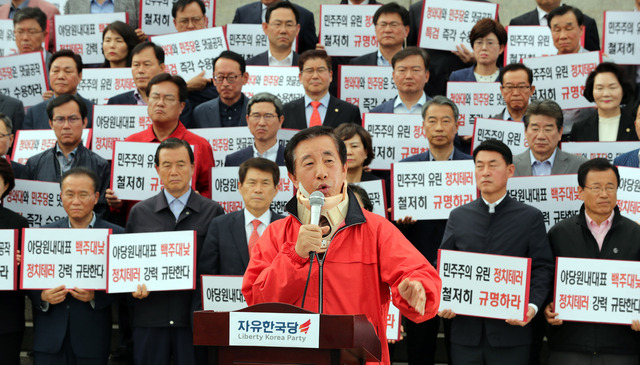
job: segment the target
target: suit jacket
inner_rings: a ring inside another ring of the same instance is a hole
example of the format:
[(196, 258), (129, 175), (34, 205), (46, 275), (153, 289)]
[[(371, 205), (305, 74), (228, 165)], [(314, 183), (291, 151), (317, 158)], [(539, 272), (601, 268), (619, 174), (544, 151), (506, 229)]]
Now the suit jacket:
[[(25, 326), (25, 292), (18, 289), (15, 291), (0, 291), (0, 320), (3, 324), (0, 327), (0, 334), (17, 333), (23, 331)], [(22, 228), (28, 228), (29, 226), (27, 219), (20, 215), (6, 208), (0, 206), (0, 229), (18, 229), (18, 241), (15, 243), (20, 245), (21, 239)], [(18, 281), (18, 288), (21, 286)]]
[(638, 155), (640, 149), (636, 149), (629, 152), (623, 154), (615, 158), (613, 164), (617, 166), (636, 167), (640, 167), (640, 161)]
[[(584, 49), (585, 48), (590, 51), (596, 51), (600, 50), (599, 36), (597, 26), (595, 20), (584, 13), (585, 39)], [(509, 25), (540, 25), (538, 17), (537, 9), (534, 10), (521, 15), (511, 20)]]
[(349, 62), (350, 65), (368, 65), (377, 66), (377, 58), (378, 60), (377, 51), (370, 53), (354, 58), (352, 58)]
[[(134, 29), (138, 28), (138, 12), (139, 2), (135, 0), (114, 0), (114, 12), (125, 12), (128, 16), (128, 24)], [(67, 0), (64, 7), (65, 11), (65, 14), (91, 14), (91, 1), (83, 0)]]
[[(49, 99), (35, 105), (28, 109), (24, 121), (22, 128), (27, 130), (42, 129), (50, 129), (49, 120), (46, 110), (47, 104), (53, 99)], [(77, 95), (85, 104), (87, 108), (87, 124), (86, 128), (91, 128), (93, 119), (93, 102), (83, 97), (78, 93)]]
[[(219, 97), (203, 103), (196, 107), (193, 113), (194, 120), (194, 124), (193, 128), (214, 128), (223, 127), (220, 117)], [(246, 119), (245, 117), (248, 104), (250, 99), (243, 95), (244, 100), (243, 105), (243, 111), (240, 116), (237, 126), (247, 126)]]
[(12, 121), (13, 127), (11, 132), (15, 134), (17, 130), (23, 129), (22, 127), (25, 115), (23, 102), (18, 99), (6, 95), (0, 94), (0, 112), (8, 116)]
[[(41, 0), (29, 0), (28, 7), (38, 7), (44, 12), (47, 17), (48, 22), (52, 21), (55, 15), (60, 15), (59, 9), (54, 5), (47, 1)], [(9, 14), (11, 6), (11, 1), (9, 1), (0, 7), (0, 19), (9, 19)], [(54, 52), (55, 45), (54, 42), (54, 33), (53, 29), (49, 29), (49, 51)]]
[[(224, 167), (235, 166), (240, 166), (244, 162), (249, 159), (253, 157), (253, 146), (251, 146), (235, 152), (226, 156)], [(277, 157), (275, 162), (279, 166), (285, 166), (284, 155), (284, 146), (280, 145), (278, 148)]]
[[(470, 67), (458, 70), (452, 72), (449, 77), (449, 81), (460, 81), (475, 82), (477, 81), (475, 77), (474, 70), (476, 64), (475, 64)], [(493, 81), (498, 81), (498, 77), (495, 77), (497, 79)]]
[(24, 179), (24, 176), (26, 168), (25, 165), (19, 163), (12, 160), (11, 159), (10, 163), (14, 173), (14, 178), (17, 179)]
[[(61, 350), (67, 331), (69, 335), (69, 340), (76, 355), (80, 357), (103, 358), (108, 358), (110, 351), (111, 319), (111, 304), (114, 298), (103, 291), (95, 291), (94, 307), (88, 302), (82, 302), (67, 294), (64, 302), (54, 305), (49, 304), (47, 311), (42, 311), (41, 290), (32, 290), (29, 294), (34, 310), (34, 339), (33, 350), (37, 352), (50, 353), (55, 353)], [(96, 217), (94, 228), (110, 228), (115, 235), (125, 232), (123, 228), (110, 223)], [(69, 228), (68, 216), (42, 228)]]
[[(269, 66), (268, 54), (268, 50), (264, 52), (256, 55), (256, 56), (249, 58), (246, 62), (247, 65), (265, 66)], [(292, 63), (291, 67), (292, 66), (298, 67), (299, 55), (296, 51), (293, 52)]]
[[(353, 123), (362, 124), (361, 114), (358, 107), (330, 95), (327, 111), (323, 123), (324, 126), (336, 127), (341, 124), (346, 123)], [(292, 101), (284, 105), (284, 120), (282, 128), (285, 128), (301, 130), (307, 128), (304, 97)]]
[[(581, 142), (594, 141), (599, 141), (599, 133), (598, 128), (599, 118), (597, 110), (593, 109), (584, 116), (581, 120), (574, 123), (571, 132), (571, 141)], [(634, 123), (635, 117), (630, 107), (621, 108), (621, 113), (616, 141), (637, 141), (638, 137), (636, 134)]]
[[(556, 148), (556, 154), (551, 171), (551, 175), (568, 174), (576, 174), (581, 164), (587, 161), (587, 159), (583, 157), (568, 153)], [(517, 155), (513, 156), (513, 161), (515, 168), (514, 176), (532, 176), (532, 171), (530, 153), (530, 147), (526, 151)]]
[[(134, 91), (130, 91), (111, 97), (106, 104), (111, 105), (137, 105), (137, 101), (134, 96)], [(180, 116), (180, 120), (186, 128), (194, 128), (195, 124), (193, 113), (193, 109), (189, 100), (185, 101), (185, 106)]]
[[(308, 10), (296, 4), (294, 4), (299, 13), (299, 18), (300, 30), (297, 41), (298, 47), (298, 52), (301, 53), (310, 49), (315, 49), (318, 39), (316, 32), (315, 22), (313, 14)], [(237, 8), (232, 23), (249, 24), (262, 24), (262, 5), (260, 1), (257, 1)]]

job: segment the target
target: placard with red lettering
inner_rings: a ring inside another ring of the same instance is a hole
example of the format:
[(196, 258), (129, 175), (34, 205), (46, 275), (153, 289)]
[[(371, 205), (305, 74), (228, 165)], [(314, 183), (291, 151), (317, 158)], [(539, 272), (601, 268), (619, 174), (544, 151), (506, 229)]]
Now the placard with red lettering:
[(98, 228), (86, 229), (64, 228), (27, 228), (23, 232), (21, 274), (21, 289), (48, 289), (64, 285), (69, 289), (76, 287), (82, 289), (105, 290), (106, 286), (107, 238), (112, 230)]
[(393, 80), (392, 75), (393, 70), (391, 66), (366, 66), (340, 65), (338, 77), (339, 83), (338, 97), (343, 100), (358, 106), (360, 109), (361, 113), (368, 113), (372, 109), (381, 104), (398, 96), (397, 88)]
[(17, 278), (16, 271), (17, 267), (16, 257), (16, 253), (18, 237), (18, 231), (13, 229), (2, 229), (0, 232), (0, 291), (11, 291), (17, 289)]
[(175, 231), (121, 234), (109, 236), (107, 265), (108, 269), (107, 293), (128, 293), (135, 292), (139, 284), (146, 284), (147, 290), (152, 291), (191, 290), (195, 289), (196, 250), (196, 231), (188, 230), (184, 231)]
[(30, 227), (40, 227), (51, 223), (67, 216), (62, 204), (60, 193), (60, 185), (56, 182), (49, 182), (15, 179), (15, 187), (4, 200), (3, 206), (21, 215), (27, 219)]
[(223, 51), (228, 49), (226, 41), (222, 27), (210, 28), (151, 37), (152, 41), (163, 48), (165, 55), (165, 71), (173, 75), (179, 75), (187, 81), (205, 71), (205, 77), (209, 78), (213, 77), (213, 60)]
[[(140, 0), (139, 23), (139, 27), (148, 35), (156, 35), (167, 34), (176, 32), (174, 21), (171, 14), (173, 5), (176, 2), (165, 0)], [(215, 23), (215, 10), (216, 0), (202, 0), (205, 5), (206, 27), (209, 28), (213, 27)]]
[(554, 55), (558, 52), (553, 43), (550, 27), (538, 25), (516, 26), (510, 25), (506, 27), (508, 38), (504, 51), (504, 65), (514, 63), (518, 63), (523, 59)]
[(584, 157), (588, 159), (601, 158), (606, 158), (612, 164), (615, 158), (625, 153), (638, 148), (638, 141), (615, 141), (613, 142), (564, 142), (560, 145), (562, 151)]
[(9, 19), (0, 19), (0, 57), (11, 55), (18, 53), (17, 46), (15, 40), (14, 31), (13, 20)]
[(534, 176), (514, 177), (510, 178), (507, 183), (507, 190), (510, 197), (516, 200), (534, 207), (542, 212), (545, 225), (547, 231), (555, 224), (574, 215), (578, 214), (583, 202), (579, 196), (578, 191), (577, 174)]
[[(230, 50), (239, 54), (246, 60), (268, 50), (268, 39), (262, 28), (262, 24), (235, 24), (231, 23), (224, 26), (224, 30), (228, 46)], [(297, 40), (294, 40), (292, 47), (293, 50), (297, 50)]]
[(294, 100), (304, 97), (305, 93), (304, 88), (300, 82), (299, 75), (299, 68), (295, 66), (288, 67), (284, 66), (252, 66), (250, 65), (245, 68), (249, 75), (248, 82), (242, 87), (242, 92), (249, 98), (258, 93), (263, 92), (268, 92), (276, 96), (285, 104)]
[(458, 135), (472, 135), (474, 130), (475, 118), (490, 118), (502, 112), (506, 106), (504, 99), (500, 91), (500, 82), (487, 83), (483, 82), (447, 82), (447, 97), (453, 101), (458, 106), (459, 112), (458, 122), (459, 126)]
[(223, 311), (233, 311), (246, 308), (247, 304), (241, 290), (243, 277), (239, 276), (213, 275), (201, 275), (202, 285), (202, 301), (204, 310)]
[(127, 13), (123, 12), (119, 13), (82, 14), (60, 15), (56, 15), (54, 19), (55, 28), (55, 49), (58, 51), (64, 49), (69, 49), (81, 56), (84, 64), (99, 64), (103, 63), (105, 59), (102, 50), (102, 39), (104, 28), (114, 21), (121, 21), (127, 23)]
[(82, 96), (87, 99), (98, 105), (105, 105), (111, 97), (130, 91), (137, 89), (132, 76), (131, 68), (122, 68), (87, 68), (83, 69), (83, 74), (77, 89)]
[(358, 56), (377, 51), (378, 47), (373, 20), (373, 15), (381, 5), (369, 5), (365, 6), (336, 4), (320, 4), (319, 37), (319, 42), (325, 46), (325, 49), (330, 56)]
[(147, 106), (143, 105), (95, 105), (93, 111), (93, 118), (94, 116), (91, 150), (106, 160), (111, 160), (113, 156), (113, 150), (116, 141), (124, 141), (124, 139), (133, 134), (147, 129), (152, 123), (150, 118), (148, 117)]
[(349, 183), (359, 186), (366, 191), (369, 198), (373, 206), (372, 212), (386, 218), (387, 206), (384, 180), (380, 179), (379, 180), (361, 181), (362, 182)]
[(446, 50), (455, 51), (457, 45), (463, 44), (468, 47), (469, 45), (469, 34), (474, 25), (480, 20), (486, 18), (497, 20), (498, 9), (498, 5), (488, 2), (471, 2), (452, 0), (425, 0), (423, 4), (423, 8), (418, 39), (418, 45), (422, 48)]
[(458, 315), (464, 315), (488, 318), (526, 320), (529, 300), (529, 288), (531, 265), (531, 258), (476, 253), (439, 249), (438, 254), (438, 271), (442, 280), (442, 290), (439, 310), (451, 309)]
[(525, 128), (523, 122), (484, 118), (476, 118), (475, 122), (473, 138), (471, 147), (471, 151), (482, 142), (488, 139), (496, 139), (505, 143), (510, 149), (513, 155), (519, 154), (523, 152), (529, 147), (525, 137)]
[(557, 102), (562, 109), (568, 109), (587, 108), (595, 105), (584, 98), (583, 94), (587, 77), (603, 59), (599, 52), (587, 52), (585, 53), (566, 54), (543, 57), (531, 58), (527, 58), (523, 60), (523, 64), (530, 68), (533, 72), (533, 85), (535, 85), (536, 89), (532, 98), (537, 99), (551, 99)]
[(387, 324), (386, 332), (387, 340), (395, 340), (397, 341), (401, 339), (401, 334), (400, 336), (401, 328), (401, 323), (402, 317), (398, 308), (394, 306), (392, 302), (390, 302), (386, 320)]
[(48, 88), (44, 56), (42, 51), (3, 57), (1, 60), (0, 71), (0, 94), (12, 96), (22, 101), (25, 108), (35, 105), (42, 102), (42, 95)]
[(621, 214), (626, 217), (640, 224), (640, 169), (620, 166), (618, 168), (620, 176), (620, 185), (617, 194), (617, 204)]
[(475, 182), (474, 165), (473, 160), (454, 160), (450, 161), (430, 161), (393, 163), (391, 168), (392, 188), (391, 199), (393, 203), (393, 221), (409, 216), (416, 220), (425, 220), (448, 219), (450, 212), (457, 207), (471, 202), (477, 198), (477, 191)]
[(366, 113), (363, 116), (363, 126), (370, 134), (372, 138), (372, 146), (374, 157), (369, 167), (373, 169), (380, 169), (389, 170), (392, 163), (416, 154), (427, 152), (429, 144), (422, 127), (423, 123), (421, 115), (417, 114)]
[[(603, 52), (607, 54), (612, 61), (618, 64), (638, 65), (640, 62), (638, 55), (640, 54), (640, 13), (636, 11), (604, 11), (604, 18), (603, 41)], [(628, 75), (634, 77), (636, 75)]]
[[(57, 140), (55, 133), (52, 129), (45, 129), (41, 130), (17, 130), (11, 159), (24, 165), (28, 159), (51, 148), (55, 147)], [(85, 147), (90, 147), (91, 137), (91, 129), (83, 129), (82, 138), (82, 142)]]
[(554, 311), (558, 314), (557, 319), (572, 321), (630, 325), (632, 321), (640, 319), (640, 261), (592, 259), (557, 257), (556, 264), (554, 299)]
[[(239, 177), (238, 174), (239, 167), (215, 167), (211, 169), (211, 181), (212, 199), (220, 204), (224, 209), (226, 213), (229, 213), (243, 209), (244, 205), (243, 199), (238, 190)], [(270, 208), (276, 213), (286, 215), (285, 208), (286, 204), (294, 195), (294, 186), (288, 176), (286, 167), (280, 167), (280, 180), (277, 193), (271, 204)]]

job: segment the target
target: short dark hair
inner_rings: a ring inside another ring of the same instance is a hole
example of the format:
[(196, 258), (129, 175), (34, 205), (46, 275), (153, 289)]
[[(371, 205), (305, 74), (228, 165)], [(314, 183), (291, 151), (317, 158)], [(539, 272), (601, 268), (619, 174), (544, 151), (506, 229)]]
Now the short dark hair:
[(426, 116), (426, 113), (429, 107), (434, 104), (436, 105), (449, 106), (452, 110), (454, 117), (454, 121), (457, 123), (459, 116), (459, 110), (457, 106), (453, 101), (442, 95), (437, 95), (429, 100), (423, 105), (421, 113), (423, 121)]
[(80, 74), (82, 73), (83, 65), (82, 57), (78, 54), (74, 53), (71, 49), (64, 49), (54, 53), (51, 57), (48, 66), (48, 71), (49, 73), (53, 64), (56, 59), (64, 57), (68, 57), (73, 59), (76, 65), (77, 73)]
[(612, 73), (617, 79), (621, 86), (623, 93), (621, 104), (631, 103), (635, 94), (634, 86), (635, 76), (632, 78), (628, 76), (624, 68), (617, 64), (609, 62), (603, 62), (596, 66), (596, 67), (588, 76), (585, 83), (584, 96), (589, 102), (594, 102), (593, 92), (595, 85), (595, 79), (598, 74), (605, 73)]
[(46, 111), (50, 121), (53, 119), (54, 109), (60, 106), (69, 102), (74, 102), (77, 104), (83, 121), (87, 117), (88, 113), (87, 107), (85, 103), (76, 95), (68, 94), (62, 94), (50, 100), (47, 104)]
[(271, 15), (271, 14), (274, 10), (282, 8), (289, 9), (294, 13), (296, 24), (299, 24), (299, 12), (295, 5), (291, 3), (288, 1), (276, 1), (267, 7), (265, 15), (265, 23), (269, 23)]
[(13, 23), (14, 27), (19, 23), (25, 20), (33, 19), (37, 21), (40, 26), (42, 31), (47, 31), (47, 16), (40, 8), (36, 7), (27, 7), (23, 9), (18, 9), (15, 13), (13, 19)]
[(509, 147), (501, 141), (494, 139), (488, 139), (483, 141), (480, 145), (475, 148), (473, 152), (473, 159), (475, 163), (477, 154), (481, 151), (490, 151), (500, 153), (505, 161), (507, 165), (511, 165), (513, 160), (513, 156), (511, 151)]
[(430, 61), (430, 57), (426, 50), (418, 47), (406, 47), (395, 54), (392, 58), (392, 66), (395, 70), (396, 63), (403, 60), (408, 57), (413, 56), (419, 56), (423, 58), (424, 65), (426, 70), (429, 71)]
[(13, 189), (15, 186), (15, 177), (14, 172), (11, 165), (7, 159), (3, 157), (0, 157), (0, 176), (4, 182), (7, 187), (6, 191), (0, 196), (0, 200), (4, 199)]
[(584, 22), (584, 16), (580, 9), (567, 5), (562, 5), (552, 10), (547, 16), (547, 22), (549, 27), (551, 28), (551, 22), (553, 17), (560, 16), (567, 14), (568, 12), (572, 12), (575, 16), (577, 20), (579, 26), (583, 26)]
[(0, 113), (0, 121), (2, 121), (6, 128), (8, 132), (8, 133), (12, 134), (13, 132), (13, 123), (10, 117), (7, 115), (1, 112)]
[[(126, 67), (131, 67), (131, 53), (133, 49), (139, 42), (136, 34), (134, 29), (129, 25), (121, 21), (114, 21), (107, 26), (104, 30), (102, 39), (104, 44), (104, 39), (107, 32), (110, 31), (116, 33), (122, 37), (124, 41), (127, 46), (127, 50)], [(110, 62), (105, 59), (105, 60), (101, 67), (106, 68), (110, 68)], [(104, 55), (104, 48), (102, 51)]]
[(188, 95), (188, 91), (186, 83), (183, 78), (177, 75), (173, 75), (166, 73), (160, 73), (152, 78), (149, 82), (147, 86), (147, 93), (150, 94), (152, 86), (164, 82), (171, 82), (177, 86), (179, 90), (179, 98), (180, 102), (186, 102)]
[(533, 74), (532, 70), (523, 64), (521, 63), (511, 63), (501, 69), (498, 79), (499, 83), (504, 86), (503, 83), (504, 75), (509, 72), (513, 72), (521, 70), (526, 72), (528, 77), (529, 84), (532, 85), (533, 83)]
[(302, 71), (305, 63), (309, 60), (314, 59), (320, 59), (324, 60), (328, 67), (329, 71), (332, 71), (332, 62), (331, 58), (326, 51), (322, 50), (311, 49), (303, 52), (299, 57), (298, 65), (301, 72)]
[(154, 50), (155, 56), (159, 63), (159, 64), (163, 64), (165, 59), (165, 54), (163, 49), (159, 46), (154, 43), (149, 41), (147, 41), (140, 43), (134, 47), (130, 54), (131, 58), (144, 50), (148, 48), (152, 48)]
[(586, 184), (586, 180), (587, 176), (590, 171), (606, 171), (610, 169), (615, 173), (617, 185), (618, 187), (620, 184), (620, 177), (619, 172), (617, 167), (609, 162), (606, 158), (596, 158), (589, 160), (580, 165), (577, 175), (578, 183), (581, 188), (584, 188)]
[(470, 43), (472, 47), (474, 43), (477, 39), (485, 37), (492, 33), (496, 35), (499, 45), (506, 45), (507, 41), (507, 33), (504, 27), (498, 22), (490, 18), (485, 18), (480, 20), (474, 25), (469, 34)]
[(159, 166), (160, 163), (159, 158), (160, 151), (163, 149), (178, 149), (182, 147), (186, 148), (189, 155), (190, 163), (194, 165), (194, 154), (192, 149), (189, 143), (184, 140), (175, 137), (171, 137), (161, 142), (157, 148), (154, 159), (155, 166)]
[(283, 116), (283, 104), (281, 100), (276, 96), (270, 93), (266, 92), (260, 92), (262, 93), (255, 94), (249, 101), (247, 105), (247, 115), (250, 115), (253, 104), (258, 103), (266, 102), (271, 103), (274, 105), (278, 118)]
[(410, 26), (410, 15), (408, 10), (404, 7), (400, 5), (395, 2), (391, 2), (383, 5), (377, 9), (378, 10), (374, 13), (373, 20), (373, 24), (376, 25), (380, 16), (384, 14), (398, 14), (402, 21), (404, 26)]
[(214, 73), (215, 71), (215, 66), (218, 60), (222, 58), (231, 60), (237, 62), (239, 65), (240, 70), (243, 75), (246, 71), (246, 62), (244, 58), (239, 54), (235, 52), (228, 50), (223, 50), (219, 55), (219, 56), (213, 59)]
[(94, 193), (99, 191), (99, 180), (97, 174), (92, 170), (86, 167), (82, 166), (77, 166), (79, 167), (74, 167), (63, 173), (60, 182), (60, 188), (62, 189), (63, 184), (66, 178), (70, 176), (85, 176), (89, 177), (92, 181), (94, 189)]
[(353, 123), (344, 123), (335, 128), (334, 132), (337, 137), (344, 141), (350, 139), (356, 135), (360, 137), (364, 149), (365, 149), (367, 156), (363, 162), (363, 167), (369, 165), (373, 159), (374, 155), (372, 145), (372, 138), (369, 132), (361, 126), (357, 124)]
[(239, 168), (239, 181), (241, 184), (244, 183), (248, 170), (252, 168), (265, 172), (271, 173), (274, 185), (274, 187), (278, 185), (280, 179), (280, 175), (279, 166), (274, 162), (270, 160), (260, 157), (255, 157), (247, 160), (242, 163)]
[(285, 164), (289, 173), (294, 174), (295, 172), (295, 156), (294, 151), (298, 144), (306, 140), (314, 139), (318, 137), (327, 136), (333, 139), (336, 148), (342, 165), (346, 164), (346, 147), (343, 141), (334, 134), (333, 128), (326, 126), (314, 126), (302, 130), (295, 134), (287, 144), (285, 150)]
[(524, 124), (526, 129), (527, 129), (532, 115), (541, 115), (549, 117), (554, 119), (557, 127), (558, 131), (563, 128), (563, 115), (561, 107), (554, 101), (549, 99), (544, 99), (542, 100), (536, 100), (531, 102), (528, 106), (523, 117)]
[(178, 0), (178, 1), (174, 3), (171, 11), (172, 17), (173, 18), (175, 19), (178, 11), (182, 11), (185, 7), (191, 3), (195, 3), (194, 2), (198, 4), (201, 10), (203, 15), (206, 15), (206, 11), (205, 4), (200, 0)]
[(361, 201), (363, 205), (362, 208), (363, 208), (368, 211), (372, 212), (373, 210), (373, 205), (365, 189), (353, 183), (349, 183), (348, 188), (352, 190), (352, 191)]

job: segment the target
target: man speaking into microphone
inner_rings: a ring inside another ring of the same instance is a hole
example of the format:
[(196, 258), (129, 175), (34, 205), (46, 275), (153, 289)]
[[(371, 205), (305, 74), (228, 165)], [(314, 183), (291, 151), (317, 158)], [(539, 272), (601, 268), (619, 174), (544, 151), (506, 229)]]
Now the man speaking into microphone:
[[(343, 142), (334, 135), (330, 127), (318, 126), (302, 130), (290, 140), (285, 150), (285, 161), (289, 176), (298, 193), (286, 206), (289, 216), (268, 226), (251, 253), (251, 258), (243, 280), (242, 290), (248, 305), (266, 302), (280, 302), (292, 304), (316, 312), (321, 306), (324, 314), (364, 314), (373, 325), (382, 344), (382, 363), (390, 364), (386, 336), (386, 318), (390, 296), (403, 315), (415, 322), (422, 322), (435, 316), (440, 302), (441, 281), (435, 269), (390, 222), (380, 216), (361, 209), (354, 194), (348, 190), (346, 181), (347, 167), (346, 148)], [(316, 191), (325, 195), (318, 224), (311, 223), (310, 194)], [(319, 285), (323, 286), (323, 306), (320, 305)], [(319, 280), (319, 265), (324, 267), (323, 282)], [(310, 251), (314, 260), (310, 264)], [(309, 264), (312, 268), (309, 276)]]

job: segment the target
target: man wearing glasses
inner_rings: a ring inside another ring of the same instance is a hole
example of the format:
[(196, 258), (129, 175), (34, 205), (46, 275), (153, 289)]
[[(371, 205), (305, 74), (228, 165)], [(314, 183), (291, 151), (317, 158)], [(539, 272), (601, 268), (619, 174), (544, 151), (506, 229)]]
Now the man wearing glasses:
[(500, 113), (493, 116), (491, 118), (512, 121), (522, 121), (526, 110), (529, 104), (530, 98), (535, 91), (535, 86), (532, 85), (533, 79), (533, 74), (531, 69), (521, 63), (513, 63), (504, 67), (499, 74), (498, 81), (501, 85), (500, 88), (502, 96), (505, 101), (506, 108)]
[(299, 16), (298, 9), (294, 5), (287, 1), (279, 1), (272, 4), (266, 9), (265, 20), (262, 24), (263, 30), (269, 41), (269, 50), (246, 60), (248, 65), (275, 66), (293, 66), (297, 65), (299, 55), (291, 48), (300, 31)]

